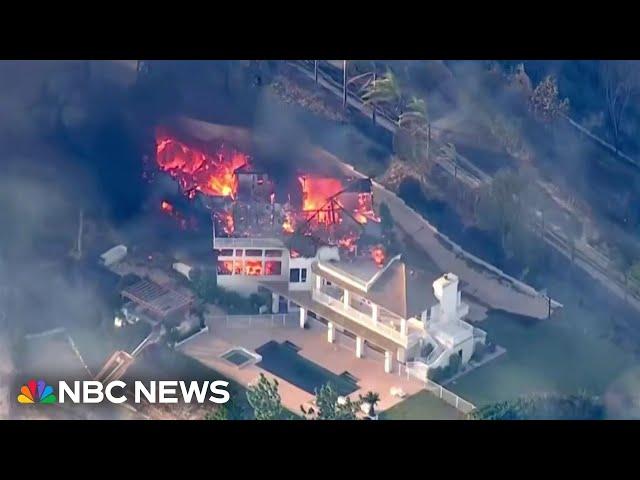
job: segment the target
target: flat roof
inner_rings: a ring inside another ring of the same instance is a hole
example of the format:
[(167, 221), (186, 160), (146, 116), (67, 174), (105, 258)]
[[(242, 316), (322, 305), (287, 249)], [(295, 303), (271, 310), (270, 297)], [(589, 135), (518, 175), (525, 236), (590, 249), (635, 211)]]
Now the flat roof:
[[(361, 258), (356, 261), (339, 261), (319, 262), (312, 264), (312, 271), (339, 286), (348, 290), (354, 290), (354, 286), (345, 281), (338, 273), (347, 278), (353, 280), (362, 287), (360, 291), (370, 300), (393, 313), (407, 319), (418, 316), (437, 302), (433, 292), (433, 282), (439, 277), (408, 268), (400, 257), (393, 257), (385, 267), (379, 268), (371, 258)], [(320, 269), (321, 265), (335, 271), (329, 272)]]
[(429, 333), (440, 341), (445, 341), (442, 343), (449, 343), (451, 347), (452, 347), (466, 340), (469, 336), (473, 336), (473, 326), (463, 321), (449, 321), (447, 322), (436, 322), (429, 327)]

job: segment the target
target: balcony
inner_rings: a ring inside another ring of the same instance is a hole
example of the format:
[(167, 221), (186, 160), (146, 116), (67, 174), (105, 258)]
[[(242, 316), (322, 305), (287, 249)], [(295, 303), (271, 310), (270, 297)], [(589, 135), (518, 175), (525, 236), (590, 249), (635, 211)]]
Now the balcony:
[(371, 316), (351, 306), (346, 306), (343, 301), (330, 295), (325, 291), (314, 289), (312, 292), (312, 299), (324, 305), (337, 313), (345, 316), (368, 329), (386, 337), (407, 349), (409, 339), (406, 335), (402, 335), (400, 331), (383, 323), (374, 321)]

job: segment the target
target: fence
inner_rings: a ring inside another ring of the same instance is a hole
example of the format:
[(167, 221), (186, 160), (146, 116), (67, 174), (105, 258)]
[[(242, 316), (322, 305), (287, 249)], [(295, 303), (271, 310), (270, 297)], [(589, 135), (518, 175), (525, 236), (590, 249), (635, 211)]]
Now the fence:
[(475, 405), (440, 385), (427, 378), (426, 373), (426, 369), (415, 369), (409, 366), (409, 363), (405, 369), (408, 379), (410, 375), (421, 380), (425, 385), (425, 389), (456, 409), (465, 415), (468, 414), (475, 409)]
[(174, 345), (174, 348), (177, 348), (189, 341), (191, 340), (202, 333), (205, 333), (209, 331), (208, 327), (206, 325), (204, 328), (200, 329), (187, 337), (178, 342)]
[(208, 317), (207, 324), (216, 323), (224, 323), (227, 328), (275, 327), (282, 327), (298, 325), (299, 313), (294, 312), (283, 314), (267, 314), (245, 315), (221, 315)]

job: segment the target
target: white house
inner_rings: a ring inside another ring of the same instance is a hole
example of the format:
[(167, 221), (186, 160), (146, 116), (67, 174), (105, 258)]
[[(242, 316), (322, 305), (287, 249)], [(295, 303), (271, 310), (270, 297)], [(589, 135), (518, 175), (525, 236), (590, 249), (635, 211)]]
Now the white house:
[(336, 330), (355, 338), (357, 358), (364, 356), (368, 347), (384, 353), (386, 373), (394, 371), (394, 361), (422, 366), (425, 374), (428, 369), (447, 365), (451, 356), (458, 355), (463, 363), (469, 362), (476, 342), (485, 342), (486, 334), (461, 319), (468, 313), (468, 306), (461, 301), (457, 277), (450, 273), (437, 278), (429, 278), (408, 268), (398, 255), (381, 268), (368, 258), (342, 260), (319, 250), (317, 257), (310, 262), (311, 278), (303, 288), (293, 282), (261, 282), (261, 285), (272, 291), (274, 312), (279, 311), (274, 307), (283, 305), (282, 298), (286, 298), (289, 306), (293, 303), (300, 309), (300, 327), (305, 326), (309, 312), (316, 318), (327, 325), (328, 342), (335, 342)]

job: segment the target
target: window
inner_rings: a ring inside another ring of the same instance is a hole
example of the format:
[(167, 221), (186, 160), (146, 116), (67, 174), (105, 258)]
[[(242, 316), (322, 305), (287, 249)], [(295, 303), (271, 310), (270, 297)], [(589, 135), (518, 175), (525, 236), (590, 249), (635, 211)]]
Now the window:
[(300, 270), (300, 281), (303, 283), (305, 283), (307, 279), (307, 268), (303, 268), (301, 269)]
[(247, 249), (245, 253), (247, 257), (248, 256), (257, 257), (262, 257), (262, 253), (263, 251), (259, 249)]
[(244, 270), (245, 275), (256, 276), (263, 275), (263, 265), (261, 260), (245, 260), (245, 272)]
[(282, 261), (277, 261), (269, 260), (265, 262), (265, 275), (281, 275), (282, 271)]
[(223, 249), (221, 250), (217, 250), (218, 256), (233, 256), (233, 250), (231, 249)]
[(217, 264), (217, 274), (220, 275), (231, 275), (232, 271), (232, 266), (233, 262), (229, 261), (218, 261)]
[(235, 256), (238, 257), (242, 257), (243, 255), (243, 250), (241, 249), (236, 249), (235, 252)]
[(266, 258), (267, 257), (282, 257), (282, 250), (269, 249), (265, 251)]
[(239, 275), (243, 274), (244, 267), (244, 263), (243, 260), (235, 260), (234, 263), (234, 274)]
[(290, 280), (289, 278), (290, 283), (299, 283), (300, 281), (300, 269), (298, 268), (293, 268), (291, 269), (290, 270)]

